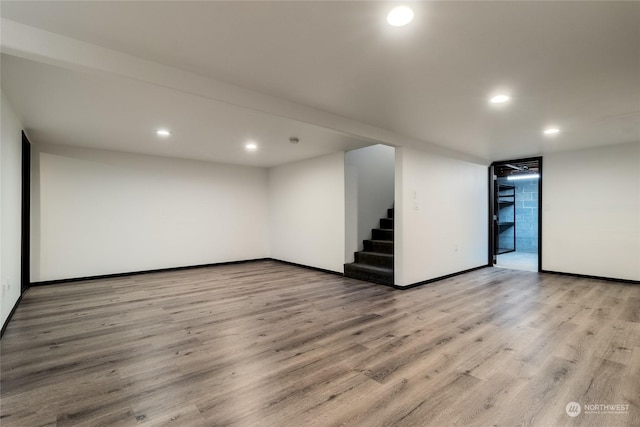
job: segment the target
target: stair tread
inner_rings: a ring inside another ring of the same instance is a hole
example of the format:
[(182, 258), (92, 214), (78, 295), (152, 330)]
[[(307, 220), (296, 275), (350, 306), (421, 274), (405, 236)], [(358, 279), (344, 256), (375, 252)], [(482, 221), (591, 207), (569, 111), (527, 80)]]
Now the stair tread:
[(385, 228), (393, 229), (393, 225), (394, 223), (393, 218), (380, 218), (380, 227)]
[(393, 258), (394, 256), (393, 254), (389, 254), (380, 252), (370, 251), (359, 251), (359, 253), (367, 255), (372, 255), (386, 257)]
[(379, 223), (379, 228), (373, 228), (371, 234), (371, 239), (365, 239), (363, 242), (363, 250), (354, 253), (354, 263), (344, 264), (344, 275), (351, 278), (381, 284), (390, 285), (394, 285), (394, 223), (393, 216), (394, 210), (392, 208), (387, 210), (387, 218), (380, 218)]
[(393, 240), (363, 240), (363, 252), (371, 252), (379, 254), (380, 253), (386, 254), (393, 255), (394, 249), (395, 248)]

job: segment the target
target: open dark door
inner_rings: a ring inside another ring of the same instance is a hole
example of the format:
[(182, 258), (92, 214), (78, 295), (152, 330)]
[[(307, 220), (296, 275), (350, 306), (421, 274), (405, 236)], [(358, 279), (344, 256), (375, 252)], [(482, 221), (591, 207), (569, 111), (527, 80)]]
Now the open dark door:
[(498, 241), (498, 226), (497, 222), (498, 220), (497, 214), (498, 210), (498, 183), (494, 165), (489, 166), (489, 237), (489, 265), (495, 265), (497, 261)]
[(31, 144), (23, 131), (22, 134), (22, 183), (21, 236), (21, 293), (24, 293), (28, 288), (30, 284), (30, 200), (31, 154)]

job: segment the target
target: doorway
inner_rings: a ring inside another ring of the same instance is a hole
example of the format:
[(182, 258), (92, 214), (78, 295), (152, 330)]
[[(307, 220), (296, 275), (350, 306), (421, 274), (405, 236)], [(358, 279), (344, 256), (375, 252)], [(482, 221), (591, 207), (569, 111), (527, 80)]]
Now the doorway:
[(537, 272), (541, 271), (541, 212), (542, 180), (542, 157), (495, 162), (490, 167), (490, 186), (489, 190), (490, 198), (490, 216), (490, 257), (489, 264), (498, 267)]

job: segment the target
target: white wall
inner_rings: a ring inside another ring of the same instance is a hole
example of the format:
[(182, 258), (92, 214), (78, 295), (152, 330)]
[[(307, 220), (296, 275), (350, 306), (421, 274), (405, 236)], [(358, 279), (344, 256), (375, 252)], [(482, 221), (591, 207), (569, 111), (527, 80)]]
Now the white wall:
[(268, 232), (267, 171), (262, 169), (50, 145), (34, 145), (34, 174), (32, 183), (34, 227), (32, 242), (32, 282), (252, 259), (268, 257)]
[(488, 201), (487, 166), (467, 162), (406, 148), (396, 148), (395, 283), (400, 287), (485, 265), (488, 259)]
[(542, 266), (544, 270), (632, 280), (640, 280), (640, 142), (615, 146), (549, 154), (543, 158), (543, 191)]
[(1, 125), (0, 156), (0, 277), (0, 283), (2, 287), (0, 297), (0, 318), (3, 325), (20, 296), (21, 290), (21, 274), (20, 270), (21, 262), (21, 152), (21, 125), (3, 92), (2, 94), (0, 116)]
[(270, 252), (272, 258), (343, 273), (345, 243), (345, 202), (344, 153), (341, 152), (325, 156), (269, 169), (270, 239)]
[(379, 227), (379, 219), (387, 216), (387, 209), (393, 207), (394, 197), (395, 159), (395, 148), (383, 145), (376, 145), (345, 152), (345, 170), (346, 236), (345, 263), (354, 262), (354, 252), (362, 250), (363, 246), (363, 240), (371, 238), (371, 229)]

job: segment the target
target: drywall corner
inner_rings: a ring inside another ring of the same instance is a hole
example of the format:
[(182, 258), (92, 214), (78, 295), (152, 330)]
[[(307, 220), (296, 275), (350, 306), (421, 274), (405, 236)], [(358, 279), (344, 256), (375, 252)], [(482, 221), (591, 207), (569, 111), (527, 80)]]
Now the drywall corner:
[(342, 273), (345, 255), (345, 161), (343, 152), (333, 154), (276, 167), (269, 169), (269, 208), (270, 252), (271, 258)]

